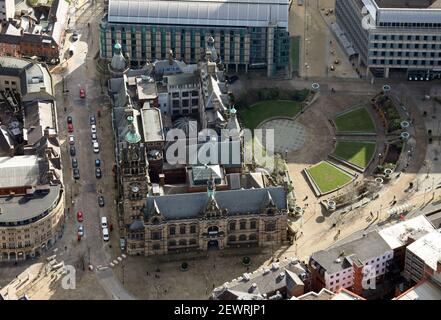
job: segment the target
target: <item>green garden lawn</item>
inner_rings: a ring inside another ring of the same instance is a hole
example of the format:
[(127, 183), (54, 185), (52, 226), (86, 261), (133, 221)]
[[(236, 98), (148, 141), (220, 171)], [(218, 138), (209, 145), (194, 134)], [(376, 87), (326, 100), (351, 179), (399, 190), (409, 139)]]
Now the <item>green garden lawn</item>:
[(374, 142), (347, 141), (346, 141), (338, 141), (336, 148), (333, 154), (343, 159), (362, 168), (366, 168), (371, 160), (375, 151), (376, 145)]
[(322, 194), (330, 192), (346, 184), (352, 180), (352, 177), (348, 174), (345, 173), (333, 165), (328, 162), (322, 162), (307, 170), (309, 174)]
[(355, 109), (339, 116), (335, 119), (335, 123), (339, 132), (354, 132), (375, 133), (375, 126), (371, 116), (364, 106), (359, 108)]
[(300, 103), (295, 101), (279, 100), (268, 100), (259, 102), (247, 108), (240, 111), (240, 116), (243, 122), (245, 128), (253, 130), (261, 123), (266, 120), (273, 117), (287, 117), (292, 118), (300, 112)]

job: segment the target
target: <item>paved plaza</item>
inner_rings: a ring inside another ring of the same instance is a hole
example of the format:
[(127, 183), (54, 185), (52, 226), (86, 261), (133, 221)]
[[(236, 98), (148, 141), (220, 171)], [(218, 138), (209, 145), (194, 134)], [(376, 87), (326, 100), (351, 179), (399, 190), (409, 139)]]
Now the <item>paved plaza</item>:
[(259, 128), (264, 129), (263, 134), (263, 140), (266, 141), (266, 130), (270, 129), (274, 129), (274, 151), (280, 153), (284, 154), (285, 151), (296, 151), (302, 148), (306, 140), (306, 132), (305, 127), (301, 124), (292, 120), (286, 119), (276, 119), (264, 122)]

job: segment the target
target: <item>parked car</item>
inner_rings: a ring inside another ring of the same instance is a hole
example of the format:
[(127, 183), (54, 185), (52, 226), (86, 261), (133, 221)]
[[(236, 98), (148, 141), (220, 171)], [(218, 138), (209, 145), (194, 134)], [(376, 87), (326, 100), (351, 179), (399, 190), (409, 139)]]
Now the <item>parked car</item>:
[(96, 127), (96, 125), (94, 124), (92, 125), (91, 126), (91, 131), (92, 133), (96, 133), (97, 132)]
[(78, 222), (83, 222), (84, 218), (83, 212), (82, 211), (78, 211), (77, 214), (77, 218)]
[(68, 137), (69, 143), (70, 145), (74, 145), (75, 143), (75, 139), (74, 135), (69, 135), (69, 139)]
[(109, 230), (106, 228), (105, 228), (102, 230), (103, 234), (103, 240), (107, 242), (108, 240), (109, 242)]
[(72, 168), (78, 168), (78, 160), (76, 158), (72, 158)]
[(234, 76), (230, 76), (227, 78), (227, 82), (230, 84), (232, 84), (238, 80), (240, 78), (236, 75), (232, 75)]
[(74, 131), (74, 128), (72, 123), (68, 123), (67, 128), (68, 128), (68, 132), (71, 133)]
[(80, 173), (78, 168), (74, 168), (76, 169), (73, 169), (73, 175), (75, 180), (79, 180), (80, 178)]
[(73, 118), (70, 116), (67, 117), (67, 122), (68, 124), (72, 124), (73, 122)]
[(104, 207), (105, 205), (104, 197), (101, 195), (99, 196), (98, 197), (98, 203), (100, 207)]
[(76, 32), (75, 31), (72, 35), (72, 39), (73, 41), (77, 41), (79, 37), (78, 33)]
[(90, 116), (90, 125), (95, 125), (96, 124), (96, 120), (95, 116)]
[(106, 228), (108, 227), (107, 223), (107, 219), (106, 217), (102, 217), (101, 220), (101, 225), (102, 229)]
[(96, 178), (100, 178), (102, 177), (102, 173), (100, 168), (96, 168), (95, 170), (95, 174)]
[(86, 99), (86, 92), (84, 88), (80, 88), (79, 93), (80, 98), (84, 99), (85, 97)]
[(91, 137), (92, 139), (92, 144), (96, 142), (97, 142), (97, 134), (96, 133), (92, 133)]
[(73, 158), (76, 154), (76, 151), (75, 146), (70, 146), (70, 154)]
[(93, 152), (95, 153), (99, 153), (99, 146), (98, 142), (94, 142), (93, 145)]
[(101, 166), (101, 162), (100, 159), (96, 159), (95, 162), (95, 167), (100, 167)]
[(79, 226), (78, 228), (78, 232), (77, 233), (79, 237), (83, 237), (84, 235), (84, 228), (83, 226)]

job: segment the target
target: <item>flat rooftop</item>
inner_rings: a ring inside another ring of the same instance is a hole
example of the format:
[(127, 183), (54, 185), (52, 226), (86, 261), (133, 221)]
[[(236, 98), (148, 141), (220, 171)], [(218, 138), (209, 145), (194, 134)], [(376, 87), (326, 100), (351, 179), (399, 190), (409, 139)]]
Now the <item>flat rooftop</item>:
[(396, 298), (395, 300), (441, 300), (441, 286), (438, 284), (430, 280), (425, 280), (425, 281), (417, 285)]
[(56, 204), (60, 198), (61, 185), (57, 185), (53, 186), (49, 186), (48, 192), (39, 194), (8, 197), (0, 197), (0, 206), (1, 210), (0, 219), (0, 226), (9, 223), (17, 223), (23, 221), (23, 222), (40, 216), (43, 217), (45, 212), (46, 212)]
[(441, 258), (441, 234), (439, 230), (436, 230), (427, 234), (423, 237), (414, 242), (407, 247), (407, 249), (421, 259), (427, 265), (433, 270), (437, 270), (437, 263)]
[(148, 142), (163, 141), (165, 140), (164, 135), (160, 110), (156, 108), (143, 107), (141, 110), (142, 128), (144, 138), (144, 142)]
[(420, 9), (437, 8), (441, 9), (441, 0), (375, 0), (376, 4), (381, 8), (389, 8), (410, 9)]

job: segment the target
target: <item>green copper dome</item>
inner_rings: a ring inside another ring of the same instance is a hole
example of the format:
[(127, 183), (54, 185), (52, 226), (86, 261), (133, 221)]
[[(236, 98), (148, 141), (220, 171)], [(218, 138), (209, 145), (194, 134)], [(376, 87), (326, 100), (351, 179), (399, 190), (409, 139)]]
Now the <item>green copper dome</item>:
[(128, 130), (125, 136), (125, 140), (129, 143), (135, 144), (141, 141), (141, 137), (140, 135), (133, 124), (134, 120), (133, 116), (129, 116), (127, 119), (128, 123)]

